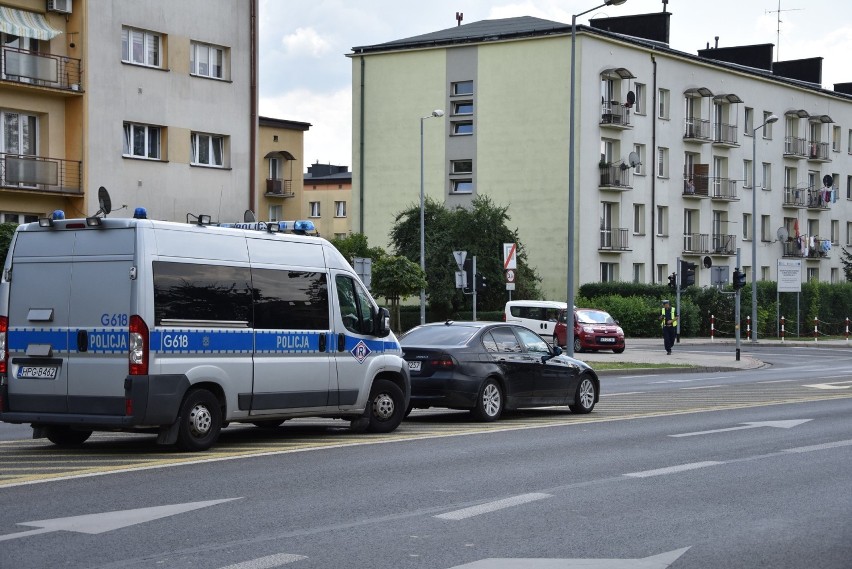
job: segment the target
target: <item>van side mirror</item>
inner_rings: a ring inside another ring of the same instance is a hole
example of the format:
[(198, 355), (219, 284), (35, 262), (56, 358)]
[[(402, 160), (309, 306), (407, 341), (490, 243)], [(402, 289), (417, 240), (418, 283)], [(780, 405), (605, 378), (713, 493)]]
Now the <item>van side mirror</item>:
[(376, 337), (387, 337), (390, 333), (390, 316), (389, 312), (386, 308), (380, 307), (374, 318), (374, 325), (373, 327), (376, 332)]

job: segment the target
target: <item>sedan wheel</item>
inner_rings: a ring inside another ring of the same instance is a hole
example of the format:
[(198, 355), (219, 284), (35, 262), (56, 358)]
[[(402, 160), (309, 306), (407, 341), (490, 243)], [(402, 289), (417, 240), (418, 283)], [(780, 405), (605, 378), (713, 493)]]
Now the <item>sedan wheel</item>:
[(476, 405), (471, 411), (475, 418), (481, 421), (488, 422), (498, 420), (502, 412), (504, 405), (501, 388), (494, 379), (487, 379), (481, 388), (477, 397)]
[(594, 383), (588, 376), (582, 376), (575, 395), (574, 404), (569, 406), (571, 411), (578, 414), (586, 414), (591, 412), (595, 405), (596, 388)]

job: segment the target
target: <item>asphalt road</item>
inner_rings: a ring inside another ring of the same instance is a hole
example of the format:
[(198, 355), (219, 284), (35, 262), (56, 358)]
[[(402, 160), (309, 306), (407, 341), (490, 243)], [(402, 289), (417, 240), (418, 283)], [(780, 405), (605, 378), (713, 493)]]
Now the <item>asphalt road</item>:
[[(604, 377), (604, 398), (591, 416), (577, 416), (560, 409), (521, 412), (489, 427), (470, 422), (463, 413), (438, 411), (415, 413), (393, 437), (348, 436), (339, 426), (317, 423), (285, 426), (271, 433), (249, 428), (227, 429), (221, 452), (187, 456), (155, 447), (151, 437), (105, 435), (77, 452), (59, 451), (40, 441), (10, 439), (0, 444), (0, 567), (206, 567), (236, 569), (287, 567), (453, 568), (620, 567), (804, 567), (849, 568), (852, 557), (852, 388), (852, 364), (846, 352), (781, 352), (765, 355), (774, 365), (753, 370), (721, 373), (655, 373)], [(71, 478), (51, 480), (56, 471), (73, 473)]]

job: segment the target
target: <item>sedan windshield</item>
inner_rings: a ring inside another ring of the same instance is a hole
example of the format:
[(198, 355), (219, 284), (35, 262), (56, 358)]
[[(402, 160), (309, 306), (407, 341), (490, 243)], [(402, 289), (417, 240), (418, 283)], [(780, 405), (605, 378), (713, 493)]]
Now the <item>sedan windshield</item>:
[(479, 329), (478, 327), (456, 326), (451, 326), (442, 325), (438, 326), (427, 326), (417, 327), (411, 330), (400, 338), (400, 343), (405, 346), (434, 346), (465, 345), (470, 339)]
[(606, 312), (595, 310), (578, 310), (577, 313), (578, 322), (582, 324), (615, 324), (615, 322), (611, 316)]

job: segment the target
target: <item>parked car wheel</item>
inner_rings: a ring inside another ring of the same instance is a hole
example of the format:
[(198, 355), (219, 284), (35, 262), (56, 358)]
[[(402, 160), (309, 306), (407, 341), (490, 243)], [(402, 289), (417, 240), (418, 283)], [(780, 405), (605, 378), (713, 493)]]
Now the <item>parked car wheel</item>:
[(92, 434), (92, 430), (76, 430), (65, 427), (54, 426), (48, 428), (46, 432), (47, 438), (54, 444), (61, 447), (74, 447), (82, 445)]
[(617, 348), (613, 349), (613, 352), (616, 354), (620, 354), (624, 352), (625, 351), (625, 347), (620, 347), (622, 348)]
[(552, 345), (561, 347), (561, 345), (558, 340), (558, 338), (556, 334), (554, 334), (552, 340)]
[(181, 408), (179, 420), (180, 421), (177, 445), (183, 450), (196, 452), (209, 449), (217, 440), (221, 429), (222, 421), (222, 410), (216, 397), (204, 388), (189, 392)]
[(579, 337), (575, 337), (574, 340), (574, 352), (577, 353), (582, 353), (583, 351), (582, 343)]
[(480, 421), (489, 422), (496, 421), (501, 416), (504, 406), (504, 401), (502, 391), (498, 383), (493, 379), (487, 379), (481, 387), (476, 400), (475, 406), (471, 411), (474, 417)]
[(594, 383), (589, 377), (583, 376), (577, 388), (574, 404), (569, 406), (571, 411), (578, 414), (587, 414), (591, 412), (595, 406), (596, 388)]
[(369, 432), (386, 433), (395, 430), (404, 418), (406, 409), (403, 392), (398, 386), (389, 380), (379, 379), (374, 383), (368, 403), (369, 424), (368, 428)]

